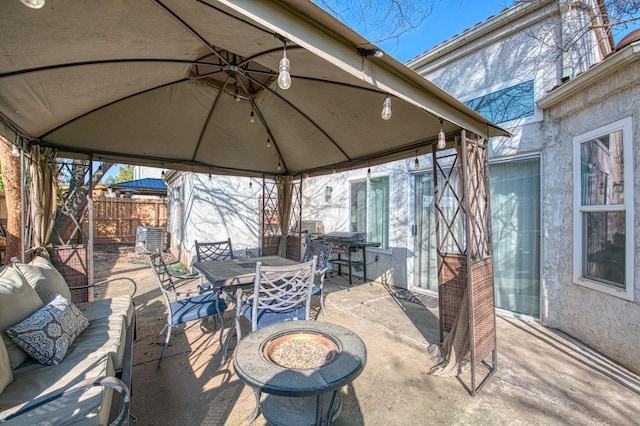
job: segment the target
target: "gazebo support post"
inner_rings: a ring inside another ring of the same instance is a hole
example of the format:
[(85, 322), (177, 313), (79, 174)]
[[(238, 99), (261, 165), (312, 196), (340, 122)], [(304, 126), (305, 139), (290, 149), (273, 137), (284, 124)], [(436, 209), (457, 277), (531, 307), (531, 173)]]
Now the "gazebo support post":
[[(497, 354), (491, 226), (489, 197), (488, 142), (484, 139), (463, 130), (460, 135), (455, 137), (452, 148), (438, 152), (433, 145), (434, 187), (436, 215), (436, 235), (440, 328), (440, 339), (447, 352), (447, 360), (453, 364), (448, 367), (474, 397), (497, 370)], [(460, 376), (463, 360), (469, 356), (471, 386), (466, 385)], [(477, 368), (481, 363), (489, 371), (478, 385)], [(491, 363), (485, 361), (491, 353)]]

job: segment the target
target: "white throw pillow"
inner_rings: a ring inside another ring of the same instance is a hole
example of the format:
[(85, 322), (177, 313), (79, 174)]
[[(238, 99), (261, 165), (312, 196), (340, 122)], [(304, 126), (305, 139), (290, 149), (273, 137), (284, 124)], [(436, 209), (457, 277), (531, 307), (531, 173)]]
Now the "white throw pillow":
[(14, 370), (28, 358), (27, 354), (18, 347), (15, 344), (4, 332), (6, 328), (23, 320), (28, 317), (39, 309), (43, 307), (43, 303), (37, 293), (26, 281), (16, 268), (8, 266), (0, 270), (0, 331), (2, 331), (2, 337), (8, 353), (11, 367)]
[(22, 321), (6, 329), (6, 333), (28, 354), (42, 364), (49, 365), (57, 365), (63, 360), (69, 348), (73, 342), (89, 325), (89, 321), (71, 301), (57, 294), (51, 302)]
[(67, 299), (71, 300), (71, 295), (69, 287), (63, 276), (60, 273), (51, 263), (48, 259), (37, 255), (29, 264), (17, 263), (14, 264), (23, 275), (29, 284), (33, 287), (44, 304), (51, 302), (56, 294), (60, 294)]

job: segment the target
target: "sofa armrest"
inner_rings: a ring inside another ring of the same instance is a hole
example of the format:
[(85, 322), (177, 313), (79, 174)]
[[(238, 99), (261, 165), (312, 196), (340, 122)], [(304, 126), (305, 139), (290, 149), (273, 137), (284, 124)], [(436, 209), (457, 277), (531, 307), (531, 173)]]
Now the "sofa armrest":
[(118, 408), (118, 414), (110, 426), (123, 425), (127, 425), (129, 417), (130, 392), (127, 386), (120, 380), (114, 377), (108, 376), (104, 376), (93, 379), (86, 379), (79, 382), (68, 388), (47, 394), (33, 400), (16, 412), (0, 420), (0, 424), (16, 418), (42, 406), (60, 398), (93, 386), (100, 386), (110, 388), (118, 392), (121, 396), (121, 402)]
[(127, 277), (120, 277), (98, 282), (84, 286), (74, 286), (72, 289), (74, 290), (92, 288), (108, 284), (114, 282), (122, 281), (126, 281), (132, 288), (132, 293), (129, 295), (132, 297), (136, 294), (137, 286), (136, 282), (132, 279)]

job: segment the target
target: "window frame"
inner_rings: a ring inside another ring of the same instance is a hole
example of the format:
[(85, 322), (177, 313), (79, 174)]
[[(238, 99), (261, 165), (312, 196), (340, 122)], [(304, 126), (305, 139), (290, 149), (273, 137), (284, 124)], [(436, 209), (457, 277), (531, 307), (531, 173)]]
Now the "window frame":
[[(573, 137), (573, 264), (573, 283), (594, 290), (630, 301), (634, 301), (634, 274), (635, 270), (634, 249), (634, 205), (633, 146), (632, 117), (627, 117), (577, 136)], [(583, 233), (583, 213), (598, 212), (614, 212), (619, 211), (625, 212), (625, 272), (625, 287), (615, 287), (583, 276), (583, 253), (586, 248)], [(623, 190), (624, 200), (623, 204), (600, 205), (582, 206), (582, 169), (581, 144), (611, 134), (618, 131), (622, 131), (623, 151), (623, 180), (626, 184)]]
[(466, 95), (459, 97), (459, 100), (465, 104), (472, 100), (498, 92), (502, 90), (510, 88), (529, 81), (533, 81), (533, 115), (514, 119), (498, 123), (503, 127), (509, 128), (542, 121), (543, 119), (543, 115), (542, 110), (538, 108), (537, 103), (538, 98), (539, 98), (537, 90), (538, 86), (538, 80), (535, 75), (530, 74), (522, 78), (508, 80), (491, 86), (485, 89), (476, 91)]
[[(387, 174), (377, 174), (360, 178), (351, 179), (348, 181), (349, 187), (349, 218), (353, 215), (351, 211), (353, 199), (352, 185), (358, 183), (366, 183), (365, 189), (366, 193), (366, 198), (365, 231), (367, 235), (367, 239), (369, 242), (370, 226), (371, 179), (387, 178), (387, 236), (386, 234), (387, 245), (390, 245), (391, 229), (391, 213), (390, 209), (391, 195), (391, 177)], [(381, 241), (381, 247), (368, 247), (367, 250), (376, 252), (385, 253), (390, 252), (389, 247), (385, 247), (384, 242)], [(351, 220), (349, 219), (349, 230), (351, 233)]]

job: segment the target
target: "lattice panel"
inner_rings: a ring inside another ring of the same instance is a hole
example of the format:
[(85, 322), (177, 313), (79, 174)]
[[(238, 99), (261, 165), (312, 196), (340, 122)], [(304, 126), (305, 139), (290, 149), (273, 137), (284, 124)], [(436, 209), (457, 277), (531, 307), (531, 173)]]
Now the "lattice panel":
[[(495, 372), (497, 363), (493, 262), (492, 257), (489, 190), (488, 159), (487, 142), (462, 130), (460, 137), (455, 137), (453, 148), (442, 152), (433, 148), (436, 219), (436, 245), (438, 256), (440, 339), (444, 342), (444, 333), (449, 332), (448, 341), (457, 346), (451, 351), (459, 355), (458, 361), (464, 358), (465, 352), (469, 351), (471, 359), (471, 378), (470, 393), (474, 396)], [(476, 368), (482, 362), (490, 369), (479, 386), (476, 381)], [(485, 362), (488, 354), (493, 354), (491, 366)], [(464, 225), (462, 230), (457, 222), (461, 217)], [(451, 339), (456, 332), (465, 334)]]
[[(55, 245), (61, 245), (84, 244), (88, 242), (90, 238), (83, 229), (82, 224), (84, 220), (89, 221), (90, 199), (90, 179), (91, 165), (89, 161), (73, 160), (61, 160), (57, 161), (58, 169), (58, 175), (63, 181), (60, 185), (67, 186), (68, 190), (59, 201), (59, 208), (56, 214), (56, 223), (69, 223), (70, 227), (64, 226), (65, 229), (60, 229), (55, 225), (51, 238), (51, 242)], [(82, 198), (86, 200), (84, 208), (78, 210), (75, 204)]]
[(474, 260), (483, 259), (491, 254), (490, 226), (489, 193), (488, 168), (488, 152), (485, 139), (473, 139), (467, 138), (464, 147), (464, 155), (467, 173), (465, 178), (468, 191), (468, 206), (469, 212), (468, 216), (469, 228), (471, 258)]

